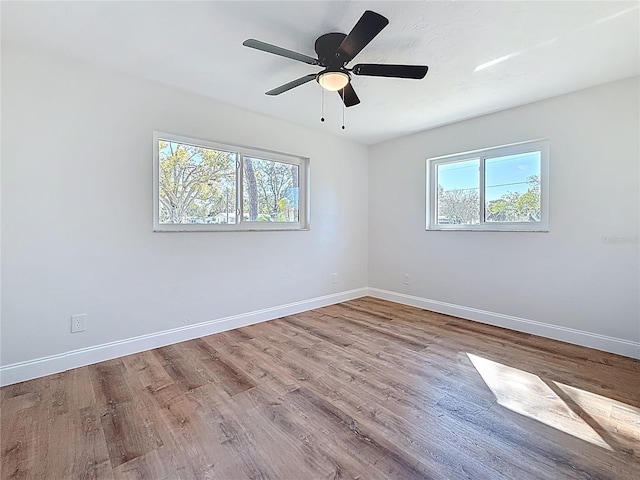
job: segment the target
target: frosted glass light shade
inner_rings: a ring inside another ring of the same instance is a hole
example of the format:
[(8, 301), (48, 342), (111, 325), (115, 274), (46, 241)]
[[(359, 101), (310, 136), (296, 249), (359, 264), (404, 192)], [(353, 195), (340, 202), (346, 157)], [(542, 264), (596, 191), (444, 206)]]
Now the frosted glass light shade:
[(349, 82), (349, 77), (346, 73), (342, 72), (329, 71), (322, 74), (318, 77), (318, 83), (325, 89), (329, 91), (336, 91), (340, 90), (346, 86)]

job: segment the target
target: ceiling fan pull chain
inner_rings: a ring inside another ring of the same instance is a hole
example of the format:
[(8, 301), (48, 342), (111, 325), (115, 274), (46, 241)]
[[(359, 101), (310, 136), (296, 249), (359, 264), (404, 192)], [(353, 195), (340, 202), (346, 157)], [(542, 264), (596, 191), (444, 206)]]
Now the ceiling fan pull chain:
[(341, 127), (344, 131), (345, 127), (345, 105), (344, 101), (345, 95), (345, 88), (342, 89), (342, 98), (343, 102), (342, 103), (342, 127)]
[(322, 87), (321, 92), (321, 122), (323, 122), (325, 121), (324, 114), (324, 90)]

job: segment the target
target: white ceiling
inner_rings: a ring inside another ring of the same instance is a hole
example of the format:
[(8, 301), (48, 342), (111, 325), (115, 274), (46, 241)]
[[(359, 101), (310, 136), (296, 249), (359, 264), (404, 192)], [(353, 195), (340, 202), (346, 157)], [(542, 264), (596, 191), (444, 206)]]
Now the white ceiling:
[[(364, 144), (372, 144), (398, 136), (639, 74), (640, 70), (640, 2), (591, 1), (417, 2), (328, 1), (316, 2), (1, 2), (2, 42), (60, 54), (174, 86), (264, 114), (342, 136)], [(320, 68), (241, 46), (245, 39), (254, 38), (315, 57), (313, 46), (318, 35), (334, 31), (348, 33), (366, 8), (388, 17), (390, 24), (351, 62), (427, 64), (431, 68), (423, 81), (354, 76), (353, 83), (362, 103), (346, 110), (346, 131), (341, 131), (341, 102), (336, 93), (325, 95), (325, 123), (320, 122), (320, 87), (314, 81), (276, 97), (265, 96), (264, 92)], [(498, 62), (477, 71), (477, 67), (493, 60)]]

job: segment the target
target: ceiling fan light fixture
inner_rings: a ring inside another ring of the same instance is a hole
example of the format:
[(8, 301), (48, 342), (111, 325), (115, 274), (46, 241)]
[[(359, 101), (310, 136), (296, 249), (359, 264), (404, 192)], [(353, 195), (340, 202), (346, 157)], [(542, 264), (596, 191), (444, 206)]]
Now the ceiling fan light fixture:
[(349, 84), (350, 78), (348, 74), (344, 72), (340, 71), (327, 71), (319, 73), (317, 80), (321, 87), (329, 91), (338, 91), (344, 88)]

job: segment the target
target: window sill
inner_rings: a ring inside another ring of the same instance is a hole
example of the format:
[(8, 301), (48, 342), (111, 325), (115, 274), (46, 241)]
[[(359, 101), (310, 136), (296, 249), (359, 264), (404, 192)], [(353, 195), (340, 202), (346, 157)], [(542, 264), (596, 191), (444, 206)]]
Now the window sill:
[(433, 231), (444, 232), (448, 231), (453, 232), (511, 232), (548, 233), (550, 229), (546, 228), (527, 229), (509, 228), (426, 228), (426, 231)]
[(186, 227), (182, 225), (174, 225), (172, 229), (165, 226), (159, 228), (157, 227), (153, 229), (153, 233), (208, 233), (231, 232), (253, 232), (296, 231), (310, 231), (310, 227), (296, 227), (272, 226), (267, 228), (245, 227), (241, 228), (236, 225), (223, 228), (212, 228), (209, 226), (204, 226), (201, 228)]

